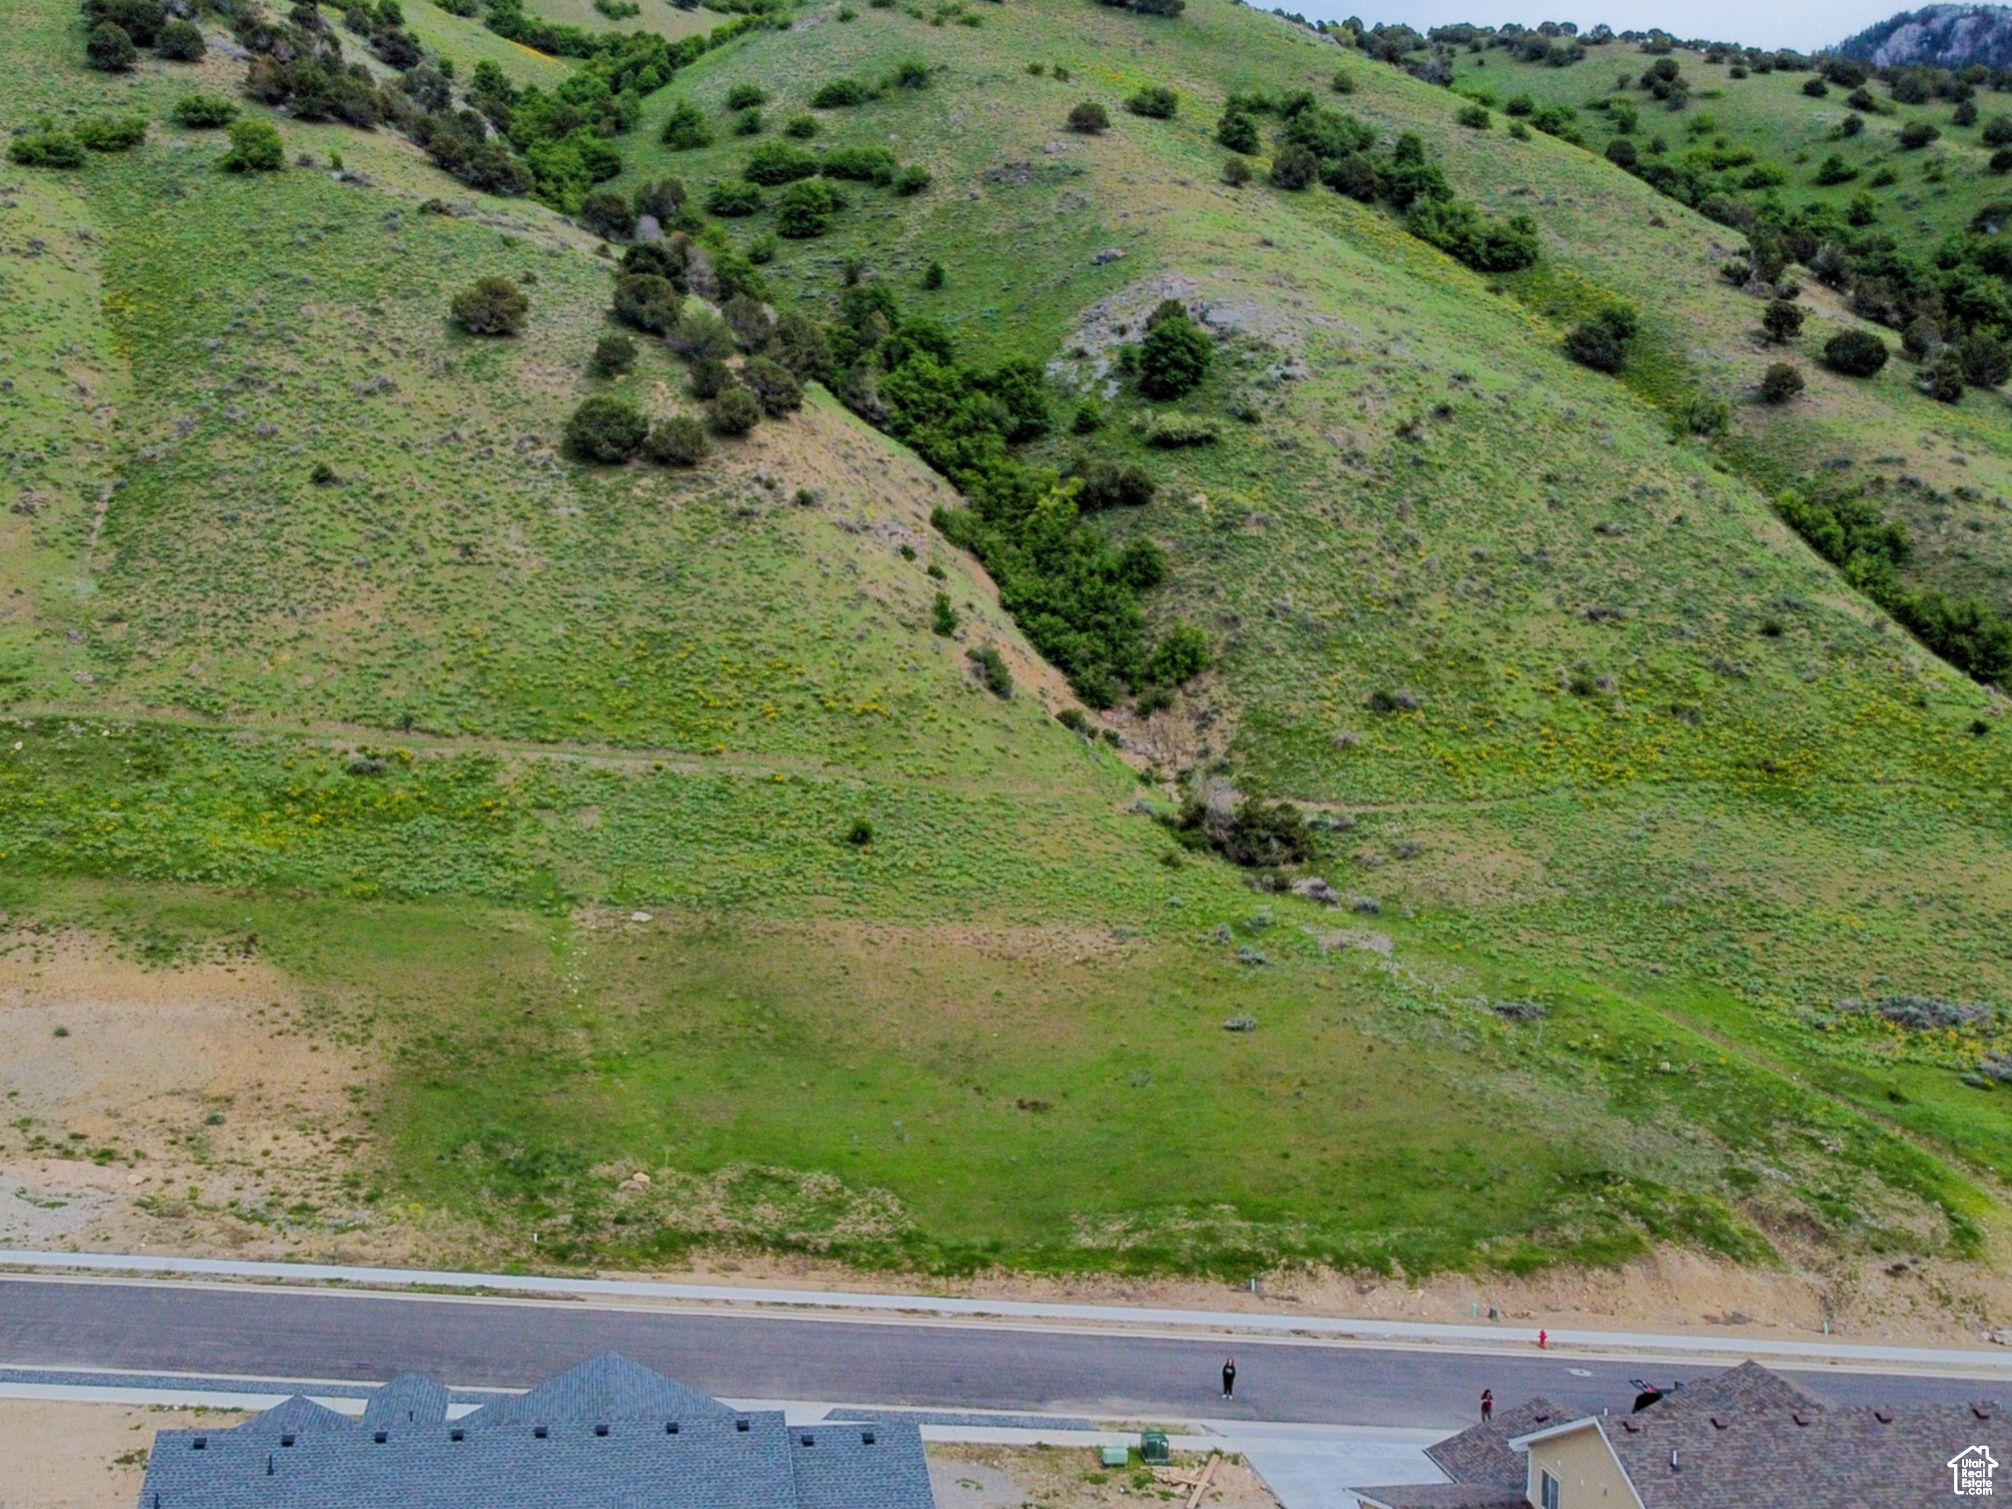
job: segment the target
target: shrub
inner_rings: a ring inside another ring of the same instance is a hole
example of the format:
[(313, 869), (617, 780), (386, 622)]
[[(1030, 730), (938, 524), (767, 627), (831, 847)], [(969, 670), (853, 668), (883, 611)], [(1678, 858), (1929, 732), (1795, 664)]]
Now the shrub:
[(645, 442), (645, 449), (650, 458), (662, 464), (688, 467), (697, 465), (707, 457), (710, 451), (710, 444), (702, 424), (692, 417), (682, 415), (661, 421), (652, 427)]
[(159, 0), (86, 0), (81, 8), (89, 25), (110, 24), (119, 27), (138, 48), (154, 47), (168, 18), (164, 7)]
[(1254, 155), (1261, 149), (1262, 142), (1257, 122), (1252, 115), (1238, 110), (1226, 109), (1218, 125), (1217, 140), (1225, 148), (1243, 155)]
[(954, 635), (960, 624), (960, 619), (954, 608), (947, 592), (939, 591), (934, 596), (931, 615), (931, 631), (939, 636), (948, 637)]
[(1989, 172), (2001, 176), (2012, 172), (2012, 146), (1998, 148), (1989, 160), (1987, 166)]
[(747, 352), (759, 352), (768, 346), (775, 332), (775, 322), (771, 311), (759, 300), (744, 292), (734, 294), (721, 307), (721, 316), (731, 331), (737, 348)]
[(67, 133), (45, 131), (16, 137), (10, 142), (8, 152), (9, 160), (21, 166), (72, 169), (83, 166), (88, 156), (83, 144)]
[(667, 177), (660, 180), (643, 183), (636, 188), (632, 201), (635, 214), (639, 217), (647, 215), (657, 220), (660, 226), (668, 226), (680, 216), (686, 197), (683, 181), (675, 177)]
[(599, 190), (584, 196), (576, 217), (581, 225), (592, 233), (606, 240), (626, 241), (635, 233), (636, 217), (628, 202), (619, 194), (606, 190)]
[(1813, 181), (1820, 186), (1832, 186), (1852, 181), (1858, 176), (1859, 170), (1838, 154), (1830, 154), (1819, 166), (1813, 176)]
[(1477, 130), (1488, 130), (1492, 124), (1492, 115), (1487, 108), (1478, 104), (1468, 104), (1458, 110), (1455, 117), (1458, 125)]
[(788, 119), (783, 129), (785, 136), (795, 139), (809, 139), (816, 136), (820, 128), (816, 118), (807, 114), (801, 114)]
[(702, 356), (692, 361), (688, 377), (690, 391), (693, 397), (703, 402), (713, 400), (730, 382), (730, 373), (723, 359), (712, 356)]
[(1010, 699), (1014, 685), (1010, 669), (996, 646), (989, 644), (968, 650), (967, 657), (978, 670), (985, 685), (994, 695), (1002, 699)]
[(144, 142), (148, 127), (147, 119), (137, 117), (99, 117), (79, 121), (72, 129), (72, 133), (81, 144), (93, 151), (111, 153), (129, 150)]
[(1940, 138), (1940, 130), (1928, 121), (1911, 121), (1898, 132), (1898, 140), (1902, 149), (1911, 151), (1923, 149)]
[(2012, 116), (2001, 114), (1993, 117), (1985, 123), (1980, 134), (1981, 144), (1991, 147), (2012, 146)]
[(820, 160), (812, 159), (821, 175), (827, 178), (865, 182), (891, 183), (898, 167), (897, 160), (891, 152), (881, 147), (846, 147), (831, 150)]
[(1290, 191), (1304, 190), (1319, 178), (1320, 166), (1319, 159), (1310, 148), (1298, 143), (1291, 143), (1281, 148), (1274, 157), (1270, 169), (1270, 182), (1275, 187)]
[(1775, 299), (1768, 304), (1762, 315), (1762, 326), (1769, 340), (1777, 344), (1785, 344), (1800, 333), (1805, 320), (1805, 311), (1795, 304), (1783, 299)]
[(1922, 372), (1917, 379), (1917, 386), (1929, 396), (1939, 401), (1951, 404), (1960, 403), (1966, 383), (1961, 356), (1954, 348), (1945, 348)]
[(926, 89), (930, 86), (931, 78), (928, 66), (920, 59), (911, 57), (902, 60), (896, 65), (894, 80), (897, 87), (912, 90)]
[(220, 161), (220, 167), (231, 172), (276, 171), (284, 166), (284, 145), (278, 129), (263, 120), (238, 120), (229, 127), (230, 150)]
[(690, 359), (723, 359), (733, 353), (735, 346), (733, 334), (723, 319), (713, 311), (694, 305), (687, 305), (666, 340), (675, 352)]
[(1826, 97), (1829, 92), (1829, 87), (1821, 77), (1811, 77), (1801, 87), (1802, 93), (1807, 96), (1820, 99)]
[(1233, 155), (1225, 160), (1222, 171), (1222, 181), (1233, 189), (1247, 185), (1253, 175), (1248, 160), (1240, 156)]
[(521, 332), (528, 314), (529, 300), (515, 282), (500, 276), (484, 277), (455, 295), (450, 306), (453, 320), (471, 334), (513, 336)]
[(833, 362), (828, 341), (822, 328), (800, 312), (792, 310), (779, 316), (774, 332), (774, 345), (777, 357), (800, 381), (826, 381), (832, 376)]
[(768, 417), (779, 418), (800, 408), (802, 401), (802, 386), (788, 367), (762, 356), (748, 359), (743, 371), (743, 379)]
[(623, 323), (637, 329), (656, 334), (668, 333), (677, 322), (683, 305), (674, 284), (657, 274), (622, 274), (616, 281), (612, 307), (615, 317)]
[(1109, 128), (1109, 114), (1101, 103), (1085, 100), (1072, 107), (1066, 120), (1069, 130), (1084, 134), (1099, 134)]
[(1198, 627), (1183, 621), (1177, 621), (1162, 639), (1148, 664), (1148, 675), (1155, 683), (1171, 686), (1182, 685), (1206, 669), (1211, 661), (1206, 633)]
[(809, 179), (789, 184), (778, 201), (775, 227), (780, 235), (794, 239), (806, 239), (823, 235), (836, 208), (836, 201), (831, 187), (821, 180)]
[(1175, 116), (1178, 106), (1178, 97), (1175, 91), (1165, 86), (1155, 85), (1143, 88), (1129, 97), (1125, 102), (1127, 110), (1134, 114), (1155, 119), (1170, 119)]
[(1441, 248), (1475, 269), (1486, 272), (1510, 272), (1533, 266), (1541, 255), (1536, 223), (1527, 215), (1514, 216), (1505, 221), (1484, 216), (1472, 203), (1463, 200), (1426, 198), (1415, 203), (1406, 219), (1407, 228), (1415, 235)]
[(812, 97), (811, 104), (814, 109), (829, 109), (853, 107), (864, 103), (872, 97), (867, 87), (858, 79), (850, 77), (839, 77), (821, 86)]
[(726, 105), (729, 110), (738, 111), (756, 108), (768, 102), (769, 96), (761, 86), (751, 81), (732, 85), (726, 96)]
[(694, 150), (712, 146), (715, 137), (700, 108), (688, 99), (677, 103), (665, 121), (660, 133), (662, 143), (675, 151)]
[(568, 449), (577, 457), (587, 461), (608, 464), (624, 463), (636, 456), (642, 449), (649, 433), (649, 424), (629, 402), (610, 396), (600, 395), (583, 400), (568, 421), (565, 438)]
[(1072, 433), (1078, 435), (1086, 435), (1094, 433), (1103, 427), (1103, 416), (1097, 404), (1092, 400), (1085, 399), (1079, 404), (1072, 418), (1070, 428)]
[(1827, 365), (1840, 374), (1867, 379), (1879, 372), (1888, 361), (1889, 352), (1884, 342), (1877, 336), (1865, 331), (1851, 330), (1834, 335), (1824, 346), (1824, 358)]
[(1639, 164), (1639, 153), (1633, 142), (1624, 137), (1616, 137), (1608, 143), (1605, 153), (1607, 160), (1626, 171), (1632, 171)]
[(1193, 324), (1179, 300), (1164, 300), (1148, 319), (1146, 333), (1138, 347), (1137, 370), (1140, 391), (1149, 398), (1165, 401), (1179, 398), (1200, 385), (1207, 373), (1213, 348), (1209, 337)]
[(1334, 92), (1345, 95), (1353, 94), (1356, 89), (1356, 82), (1354, 76), (1350, 71), (1343, 69), (1336, 72), (1330, 82), (1330, 87)]
[(926, 190), (931, 182), (931, 176), (927, 169), (919, 164), (911, 164), (899, 170), (892, 183), (897, 196), (910, 197)]
[(1311, 838), (1299, 809), (1286, 802), (1267, 803), (1255, 797), (1245, 799), (1230, 813), (1220, 813), (1199, 798), (1190, 797), (1173, 825), (1197, 846), (1206, 844), (1240, 867), (1266, 869), (1301, 863), (1312, 856)]
[(709, 212), (722, 218), (736, 218), (756, 214), (762, 207), (762, 199), (759, 188), (743, 180), (728, 180), (714, 184), (708, 193), (706, 207)]
[(129, 35), (122, 28), (104, 21), (92, 28), (87, 38), (86, 55), (90, 66), (105, 72), (122, 72), (130, 70), (137, 58), (137, 49)]
[(1722, 398), (1706, 395), (1693, 400), (1684, 413), (1685, 427), (1690, 434), (1702, 436), (1716, 436), (1724, 433), (1729, 426), (1731, 418), (1730, 406)]
[(183, 97), (173, 108), (173, 117), (182, 126), (192, 129), (210, 129), (224, 127), (237, 118), (240, 109), (235, 102), (219, 96), (199, 93)]
[(921, 281), (921, 287), (928, 292), (943, 289), (946, 281), (945, 269), (939, 260), (932, 260), (925, 268)]
[(605, 336), (598, 342), (590, 362), (590, 369), (600, 377), (613, 377), (622, 375), (634, 370), (637, 358), (637, 347), (630, 338), (620, 335)]
[(1583, 365), (1608, 373), (1619, 373), (1626, 366), (1627, 344), (1637, 332), (1638, 320), (1633, 310), (1625, 305), (1613, 304), (1574, 327), (1564, 339), (1568, 354)]
[(819, 160), (811, 154), (786, 142), (769, 142), (756, 149), (751, 155), (742, 175), (748, 182), (773, 187), (813, 177), (821, 170)]
[(1965, 380), (1973, 386), (1988, 389), (1999, 387), (2012, 375), (2012, 353), (2003, 339), (1988, 331), (1974, 331), (1954, 346), (1963, 367)]
[(206, 56), (206, 43), (200, 28), (190, 21), (177, 19), (168, 22), (161, 30), (157, 44), (159, 55), (170, 61), (199, 62)]
[(1846, 223), (1856, 227), (1870, 226), (1879, 220), (1878, 204), (1870, 193), (1861, 191), (1852, 196), (1845, 210)]
[(1804, 390), (1805, 383), (1798, 367), (1791, 363), (1782, 362), (1770, 365), (1762, 378), (1759, 391), (1762, 400), (1771, 405), (1780, 405), (1788, 402)]
[(734, 385), (723, 388), (708, 404), (708, 420), (713, 432), (726, 436), (745, 436), (761, 419), (761, 406), (755, 395), (744, 386)]

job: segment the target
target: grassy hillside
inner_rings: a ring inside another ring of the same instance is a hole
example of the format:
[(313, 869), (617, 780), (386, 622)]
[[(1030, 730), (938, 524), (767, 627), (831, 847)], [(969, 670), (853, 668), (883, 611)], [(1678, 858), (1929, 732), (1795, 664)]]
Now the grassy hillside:
[[(1806, 476), (1845, 461), (1926, 477), (1954, 527), (1975, 514), (1979, 581), (2003, 523), (1946, 479), (2002, 477), (2001, 397), (1937, 406), (1892, 371), (1865, 385), (1820, 373), (1789, 413), (1740, 402), (1726, 449), (1671, 432), (1672, 411), (1702, 391), (1738, 398), (1771, 358), (1750, 337), (1757, 304), (1715, 275), (1728, 233), (1574, 146), (1457, 126), (1453, 97), (1288, 24), (1215, 0), (1166, 21), (1069, 0), (945, 10), (809, 7), (703, 55), (645, 98), (612, 189), (683, 178), (695, 234), (755, 254), (771, 305), (828, 322), (853, 282), (939, 322), (972, 367), (1031, 358), (1061, 423), (1013, 453), (1029, 468), (1098, 459), (1151, 472), (1157, 501), (1089, 518), (1101, 538), (1157, 542), (1169, 577), (1141, 597), (1153, 639), (1181, 620), (1206, 629), (1214, 666), (1156, 711), (1131, 696), (1075, 733), (1051, 715), (1075, 703), (969, 558), (930, 526), (951, 486), (820, 388), (693, 470), (585, 465), (560, 440), (582, 398), (622, 396), (656, 419), (697, 412), (686, 362), (649, 340), (628, 376), (595, 375), (613, 271), (596, 238), (534, 201), (477, 196), (395, 134), (280, 118), (286, 171), (222, 173), (223, 142), (167, 121), (193, 70), (152, 60), (111, 81), (81, 65), (83, 25), (61, 0), (35, 0), (1, 39), (7, 125), (118, 109), (151, 117), (148, 143), (68, 171), (9, 167), (0, 227), (8, 512), (1, 517), (0, 903), (11, 917), (79, 922), (163, 962), (253, 935), (338, 1030), (378, 1045), (373, 1137), (346, 1172), (356, 1207), (447, 1212), (455, 1255), (638, 1262), (732, 1240), (917, 1264), (1253, 1271), (1287, 1258), (1405, 1268), (1619, 1259), (1661, 1240), (1759, 1261), (1993, 1252), (2012, 1126), (1982, 1065), (2007, 1026), (2007, 757), (2001, 700), (1937, 662), (1780, 523), (1749, 450)], [(1543, 260), (1512, 276), (1476, 274), (1351, 198), (1224, 183), (1214, 127), (1228, 94), (1301, 89), (1391, 135), (1415, 130), (1464, 196), (1536, 219)], [(796, 115), (819, 122), (806, 150), (880, 146), (931, 175), (919, 194), (850, 180), (823, 236), (779, 237), (775, 205), (722, 221), (701, 207)], [(1265, 890), (1152, 819), (1212, 785), (1292, 799), (1316, 819), (1309, 862), (1355, 910)], [(1112, 363), (1169, 296), (1213, 335), (1210, 376), (1181, 401), (1148, 403)], [(1562, 326), (1614, 295), (1642, 308), (1641, 360), (1621, 382), (1566, 359)], [(447, 321), (452, 291), (491, 274), (526, 291), (525, 332), (485, 341)], [(415, 1), (406, 21), (465, 78), (517, 45)], [(879, 86), (912, 59), (921, 82), (839, 109), (811, 103), (837, 77)], [(701, 110), (715, 143), (674, 152), (658, 134), (681, 103)], [(986, 690), (966, 654), (993, 644), (1014, 672), (1010, 699)], [(734, 134), (729, 89), (766, 92), (756, 135)], [(1171, 120), (1123, 109), (1147, 85), (1179, 93)], [(1103, 134), (1065, 129), (1086, 98), (1111, 114)], [(1169, 450), (1149, 438), (1181, 425), (1215, 442)], [(1086, 398), (1103, 427), (1063, 433)], [(937, 591), (961, 622), (932, 632)]]

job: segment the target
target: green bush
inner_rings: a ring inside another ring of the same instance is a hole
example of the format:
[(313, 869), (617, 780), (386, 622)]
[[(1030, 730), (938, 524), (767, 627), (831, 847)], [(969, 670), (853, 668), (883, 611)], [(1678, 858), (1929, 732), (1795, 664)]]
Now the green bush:
[(1962, 363), (1965, 379), (1970, 385), (1985, 389), (1992, 389), (2003, 385), (2012, 373), (2012, 353), (2004, 339), (1991, 331), (1977, 330), (1967, 335), (1954, 346)]
[(1998, 148), (1988, 161), (1987, 168), (1992, 174), (2001, 176), (2012, 172), (2012, 146)]
[(779, 186), (818, 175), (821, 165), (819, 159), (808, 152), (784, 142), (768, 142), (757, 148), (751, 155), (742, 175), (748, 182), (770, 187)]
[(1820, 99), (1826, 97), (1829, 91), (1828, 84), (1820, 77), (1812, 77), (1801, 85), (1802, 93), (1807, 96)]
[(710, 213), (723, 218), (743, 217), (757, 213), (764, 204), (758, 187), (742, 180), (728, 180), (714, 184), (708, 193), (706, 207)]
[(599, 339), (590, 362), (590, 370), (596, 375), (607, 378), (617, 377), (631, 372), (636, 365), (638, 350), (633, 340), (623, 335), (611, 335)]
[(1632, 308), (1622, 304), (1613, 304), (1577, 325), (1565, 337), (1565, 347), (1571, 357), (1583, 365), (1608, 373), (1620, 373), (1626, 366), (1628, 344), (1638, 331), (1638, 319)]
[(960, 624), (960, 617), (955, 611), (948, 593), (939, 590), (934, 597), (931, 614), (932, 632), (938, 636), (949, 637), (955, 634)]
[(617, 278), (613, 297), (612, 312), (619, 321), (636, 329), (655, 334), (666, 334), (677, 324), (682, 307), (682, 301), (675, 287), (668, 279), (653, 274), (623, 274)]
[(1313, 151), (1304, 145), (1294, 142), (1283, 146), (1274, 156), (1270, 170), (1270, 182), (1274, 187), (1290, 191), (1303, 191), (1319, 179), (1320, 161)]
[(788, 367), (771, 359), (759, 356), (750, 358), (743, 368), (742, 379), (759, 403), (764, 414), (771, 418), (778, 418), (801, 408), (802, 390), (797, 377)]
[(1406, 217), (1407, 229), (1471, 267), (1483, 272), (1510, 272), (1533, 266), (1541, 253), (1535, 222), (1522, 214), (1502, 221), (1484, 215), (1469, 201), (1453, 199), (1419, 199)]
[(1148, 663), (1147, 674), (1154, 683), (1167, 686), (1180, 686), (1207, 669), (1211, 659), (1207, 635), (1198, 626), (1178, 620), (1162, 639)]
[(1155, 85), (1143, 88), (1125, 100), (1126, 109), (1134, 114), (1153, 119), (1171, 119), (1176, 115), (1178, 107), (1178, 97), (1175, 91), (1165, 86)]
[[(1083, 513), (1099, 512), (1114, 508), (1143, 507), (1152, 504), (1158, 487), (1151, 476), (1138, 467), (1108, 462), (1097, 462), (1078, 466), (1077, 508)], [(1079, 411), (1077, 433), (1083, 433)]]
[(83, 166), (87, 158), (86, 148), (68, 133), (44, 131), (16, 137), (9, 144), (8, 155), (11, 162), (20, 166), (71, 169)]
[(456, 294), (451, 302), (451, 313), (453, 320), (471, 334), (485, 336), (494, 335), (513, 336), (521, 332), (528, 315), (529, 300), (515, 282), (500, 276), (488, 276)]
[(183, 97), (173, 108), (173, 117), (182, 126), (192, 129), (211, 129), (226, 126), (238, 117), (239, 109), (237, 103), (219, 96), (199, 93)]
[(131, 38), (121, 27), (104, 21), (92, 28), (87, 37), (86, 56), (90, 66), (105, 72), (128, 72), (137, 60), (138, 52)]
[(761, 86), (752, 82), (743, 82), (731, 86), (726, 97), (726, 105), (729, 110), (740, 111), (758, 107), (768, 102), (769, 96)]
[(646, 453), (658, 463), (685, 467), (696, 466), (710, 454), (710, 444), (702, 424), (692, 417), (680, 415), (660, 422), (651, 428), (645, 444)]
[(229, 126), (230, 151), (220, 160), (220, 167), (231, 172), (258, 172), (277, 171), (284, 167), (284, 143), (277, 129), (264, 120), (238, 120)]
[(818, 109), (847, 108), (863, 104), (873, 97), (866, 85), (856, 78), (845, 76), (827, 82), (818, 89), (811, 99), (812, 107)]
[(191, 21), (176, 19), (168, 22), (162, 27), (157, 43), (157, 50), (164, 59), (181, 62), (199, 62), (206, 56), (206, 44), (201, 29)]
[(1898, 135), (1898, 142), (1902, 149), (1910, 151), (1921, 150), (1940, 138), (1939, 129), (1927, 121), (1912, 121), (1902, 127)]
[(931, 86), (931, 74), (929, 68), (921, 59), (911, 57), (898, 61), (894, 73), (894, 83), (899, 89), (920, 90)]
[(1330, 87), (1336, 94), (1351, 95), (1356, 91), (1356, 83), (1353, 73), (1344, 69), (1336, 71), (1330, 82)]
[(580, 460), (605, 464), (622, 464), (635, 457), (643, 448), (650, 429), (648, 422), (630, 403), (611, 396), (599, 395), (583, 400), (566, 425), (565, 438), (568, 450)]
[(1083, 134), (1099, 134), (1108, 129), (1110, 123), (1108, 113), (1101, 103), (1085, 100), (1072, 107), (1067, 118), (1067, 125), (1070, 130)]
[(925, 191), (932, 181), (929, 171), (920, 164), (911, 164), (900, 169), (893, 181), (893, 188), (898, 196), (911, 197)]
[(1763, 330), (1770, 341), (1777, 344), (1786, 344), (1800, 334), (1805, 320), (1805, 311), (1794, 303), (1781, 299), (1774, 299), (1766, 306), (1762, 318)]
[(1257, 121), (1252, 115), (1238, 110), (1226, 109), (1218, 124), (1217, 139), (1220, 144), (1231, 151), (1248, 156), (1261, 151), (1262, 141)]
[(893, 181), (899, 165), (893, 153), (882, 147), (860, 146), (835, 148), (820, 159), (811, 159), (822, 176), (833, 179), (887, 184)]
[(583, 196), (576, 218), (583, 227), (593, 234), (607, 240), (626, 241), (635, 233), (636, 218), (629, 201), (619, 194), (606, 190), (598, 190)]
[(796, 139), (809, 139), (816, 136), (820, 128), (816, 118), (805, 113), (789, 118), (783, 129), (785, 136)]
[(1232, 155), (1225, 160), (1221, 175), (1223, 183), (1233, 188), (1240, 188), (1248, 184), (1252, 176), (1251, 168), (1247, 160), (1240, 156)]
[(1771, 405), (1786, 404), (1804, 390), (1805, 382), (1798, 367), (1791, 363), (1783, 362), (1770, 365), (1763, 376), (1759, 390), (1762, 400)]
[(1211, 339), (1193, 323), (1179, 300), (1163, 300), (1148, 319), (1146, 333), (1138, 347), (1137, 370), (1140, 391), (1149, 398), (1162, 401), (1176, 399), (1198, 387), (1207, 374), (1213, 350)]
[(1010, 668), (995, 645), (989, 644), (968, 650), (967, 657), (979, 671), (982, 681), (993, 694), (1002, 699), (1010, 699), (1014, 686)]
[(713, 399), (728, 386), (731, 375), (724, 360), (713, 356), (701, 356), (692, 361), (688, 375), (689, 388), (693, 397), (703, 402)]
[(1824, 346), (1825, 363), (1840, 374), (1861, 378), (1868, 378), (1878, 373), (1886, 364), (1889, 358), (1888, 348), (1878, 336), (1865, 331), (1851, 330), (1834, 335)]
[(810, 179), (790, 184), (778, 200), (776, 215), (777, 234), (792, 239), (806, 239), (822, 236), (828, 230), (830, 218), (836, 208), (835, 198), (829, 185), (820, 180)]
[(665, 121), (660, 133), (661, 142), (674, 151), (696, 150), (712, 146), (715, 137), (703, 113), (697, 105), (687, 99), (677, 103)]
[(1624, 137), (1617, 136), (1606, 145), (1605, 154), (1608, 161), (1626, 171), (1632, 171), (1637, 167), (1640, 159), (1638, 151), (1633, 142)]
[[(637, 217), (647, 215), (656, 219), (660, 226), (669, 226), (679, 217), (686, 199), (686, 189), (681, 179), (674, 177), (667, 177), (653, 182), (647, 181), (637, 186), (632, 197), (632, 206)], [(635, 270), (655, 270), (645, 268)]]
[(722, 389), (708, 404), (708, 420), (713, 432), (726, 436), (743, 436), (753, 429), (761, 417), (761, 406), (754, 394), (747, 387), (732, 385)]
[(1492, 115), (1487, 108), (1478, 104), (1469, 104), (1459, 109), (1456, 114), (1456, 122), (1461, 126), (1477, 130), (1488, 130), (1492, 125)]
[(1256, 797), (1245, 798), (1229, 815), (1218, 814), (1199, 798), (1190, 797), (1173, 825), (1196, 847), (1206, 844), (1240, 867), (1266, 869), (1302, 863), (1312, 856), (1311, 838), (1300, 810), (1286, 802), (1267, 803)]
[(1833, 186), (1852, 181), (1858, 176), (1859, 170), (1838, 154), (1831, 154), (1819, 165), (1812, 179), (1818, 186)]
[(71, 130), (79, 142), (91, 150), (103, 153), (114, 153), (128, 150), (145, 142), (148, 126), (147, 120), (140, 117), (96, 117), (77, 122)]

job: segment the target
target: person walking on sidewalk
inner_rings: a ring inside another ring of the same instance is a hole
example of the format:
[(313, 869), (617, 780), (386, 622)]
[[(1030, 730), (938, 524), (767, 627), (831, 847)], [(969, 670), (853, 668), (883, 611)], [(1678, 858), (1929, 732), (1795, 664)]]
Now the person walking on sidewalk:
[(1480, 1411), (1482, 1424), (1491, 1423), (1494, 1404), (1492, 1390), (1484, 1388), (1480, 1398)]
[(1236, 1373), (1236, 1366), (1233, 1357), (1226, 1359), (1222, 1369), (1222, 1397), (1227, 1400), (1233, 1398)]

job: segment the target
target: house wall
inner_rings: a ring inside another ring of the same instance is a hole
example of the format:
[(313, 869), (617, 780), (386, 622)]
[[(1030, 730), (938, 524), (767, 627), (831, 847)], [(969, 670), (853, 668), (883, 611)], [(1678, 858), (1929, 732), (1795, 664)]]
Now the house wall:
[(1541, 1506), (1542, 1473), (1547, 1471), (1561, 1482), (1560, 1509), (1641, 1509), (1639, 1499), (1596, 1424), (1589, 1423), (1583, 1428), (1531, 1444), (1529, 1452), (1528, 1503)]

